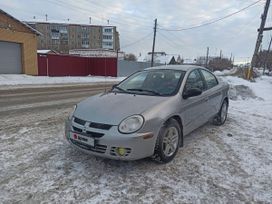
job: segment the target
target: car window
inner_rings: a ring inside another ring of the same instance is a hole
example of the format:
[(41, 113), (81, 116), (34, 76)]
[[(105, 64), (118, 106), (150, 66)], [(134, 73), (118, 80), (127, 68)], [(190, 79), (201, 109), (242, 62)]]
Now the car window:
[(202, 90), (202, 92), (205, 88), (204, 83), (200, 74), (197, 70), (195, 70), (191, 72), (188, 77), (185, 85), (185, 89), (184, 90), (186, 91), (193, 88), (198, 88)]
[(126, 89), (139, 88), (141, 88), (147, 76), (148, 72), (143, 72), (145, 73), (137, 74), (135, 77), (128, 81), (127, 82), (126, 87), (127, 85)]
[(120, 90), (120, 88), (127, 93), (139, 94), (152, 95), (169, 96), (175, 94), (179, 88), (185, 74), (185, 72), (180, 70), (162, 69), (153, 69), (155, 70), (150, 69), (152, 70), (147, 70), (139, 72), (136, 73), (126, 79), (115, 88)]
[(211, 73), (205, 70), (201, 69), (201, 73), (202, 73), (205, 80), (206, 81), (207, 89), (209, 89), (217, 85), (218, 83), (218, 82), (215, 76)]

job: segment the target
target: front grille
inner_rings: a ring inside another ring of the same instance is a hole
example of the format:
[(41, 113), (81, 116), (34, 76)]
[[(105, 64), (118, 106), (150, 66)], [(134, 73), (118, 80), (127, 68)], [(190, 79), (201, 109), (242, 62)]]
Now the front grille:
[[(117, 152), (117, 147), (111, 147), (110, 154), (113, 156), (120, 156)], [(126, 152), (124, 156), (125, 157), (129, 156), (129, 155), (131, 152), (131, 148), (125, 148), (126, 150)]]
[(74, 118), (74, 122), (79, 124), (83, 126), (85, 125), (86, 121), (83, 120), (76, 117)]
[(73, 127), (73, 131), (82, 135), (87, 136), (85, 137), (95, 138), (99, 138), (105, 135), (103, 134), (105, 133), (101, 133), (89, 131), (83, 132), (83, 130), (74, 126), (71, 127)]
[(71, 142), (76, 145), (84, 149), (94, 152), (104, 154), (106, 151), (107, 147), (106, 145), (102, 145), (96, 144), (95, 147), (91, 146), (81, 142), (71, 139), (70, 140)]
[(77, 133), (82, 133), (82, 129), (78, 128), (73, 126), (74, 131), (79, 132)]
[[(76, 117), (74, 117), (74, 121), (73, 119), (74, 125), (72, 127), (74, 132), (79, 133), (85, 136), (93, 138), (99, 138), (105, 135), (103, 134), (105, 133), (101, 133), (100, 134), (99, 129), (104, 130), (109, 130), (112, 126), (113, 125), (99, 123), (91, 122), (89, 124), (89, 122)], [(88, 124), (90, 128), (97, 129), (98, 132), (94, 131), (88, 131), (88, 129), (85, 133), (85, 129), (83, 132), (83, 127), (79, 127), (82, 126), (84, 126), (84, 130), (86, 126), (87, 127)], [(80, 125), (75, 125), (78, 124)]]
[(86, 131), (86, 134), (91, 137), (94, 137), (99, 138), (105, 135), (102, 133), (93, 132), (89, 131)]
[(99, 123), (91, 122), (89, 126), (89, 127), (98, 129), (109, 130), (112, 126), (113, 125)]

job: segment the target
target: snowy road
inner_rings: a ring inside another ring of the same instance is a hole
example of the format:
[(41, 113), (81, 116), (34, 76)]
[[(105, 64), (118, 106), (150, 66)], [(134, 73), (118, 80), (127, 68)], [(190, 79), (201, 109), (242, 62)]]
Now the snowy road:
[[(76, 86), (63, 89), (37, 89), (30, 94), (28, 90), (12, 91), (0, 90), (0, 137), (1, 141), (0, 152), (0, 200), (4, 203), (104, 203), (205, 203), (240, 203), (251, 202), (270, 203), (272, 199), (272, 99), (271, 95), (272, 79), (266, 79), (249, 86), (259, 98), (239, 99), (239, 93), (236, 101), (231, 101), (229, 118), (224, 126), (219, 127), (208, 124), (197, 130), (185, 138), (185, 147), (179, 151), (176, 158), (170, 163), (166, 165), (159, 165), (147, 159), (133, 162), (127, 162), (115, 161), (93, 157), (71, 148), (63, 138), (64, 126), (64, 121), (76, 102), (99, 91), (100, 87)], [(262, 93), (257, 92), (258, 86), (262, 87)]]

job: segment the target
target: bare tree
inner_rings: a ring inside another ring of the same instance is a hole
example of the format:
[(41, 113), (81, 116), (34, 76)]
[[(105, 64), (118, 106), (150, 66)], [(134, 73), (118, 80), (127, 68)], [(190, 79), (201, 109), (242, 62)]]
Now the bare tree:
[(272, 51), (268, 52), (267, 50), (264, 50), (260, 52), (259, 53), (257, 57), (256, 67), (266, 67), (266, 69), (272, 71)]
[(212, 59), (211, 59), (208, 64), (208, 68), (214, 71), (217, 70), (231, 69), (233, 65), (231, 60), (227, 58), (223, 58), (217, 57)]
[(125, 60), (130, 61), (136, 61), (137, 59), (135, 55), (131, 53), (127, 54), (126, 54), (124, 58)]

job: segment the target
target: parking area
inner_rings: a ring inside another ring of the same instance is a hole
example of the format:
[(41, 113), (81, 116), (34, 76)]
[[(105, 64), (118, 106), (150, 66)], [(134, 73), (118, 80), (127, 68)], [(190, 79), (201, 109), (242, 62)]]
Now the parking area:
[[(77, 102), (89, 96), (104, 90), (105, 86), (74, 85), (64, 88), (53, 88), (47, 87), (30, 90), (0, 90), (0, 137), (1, 141), (0, 152), (0, 200), (4, 203), (15, 203), (19, 202), (28, 203), (34, 202), (57, 203), (106, 203), (126, 203), (130, 202), (139, 203), (162, 203), (167, 200), (172, 203), (221, 203), (268, 202), (272, 201), (272, 126), (272, 119), (271, 114), (272, 102), (263, 97), (269, 89), (262, 89), (262, 95), (250, 98), (240, 98), (236, 91), (237, 98), (230, 103), (229, 117), (224, 126), (219, 127), (207, 124), (195, 131), (185, 138), (185, 148), (180, 149), (176, 157), (172, 162), (165, 165), (158, 164), (149, 159), (131, 162), (117, 161), (93, 157), (85, 154), (73, 148), (63, 139), (64, 129), (64, 122), (72, 108)], [(272, 86), (271, 80), (266, 79), (257, 83), (261, 83)]]

